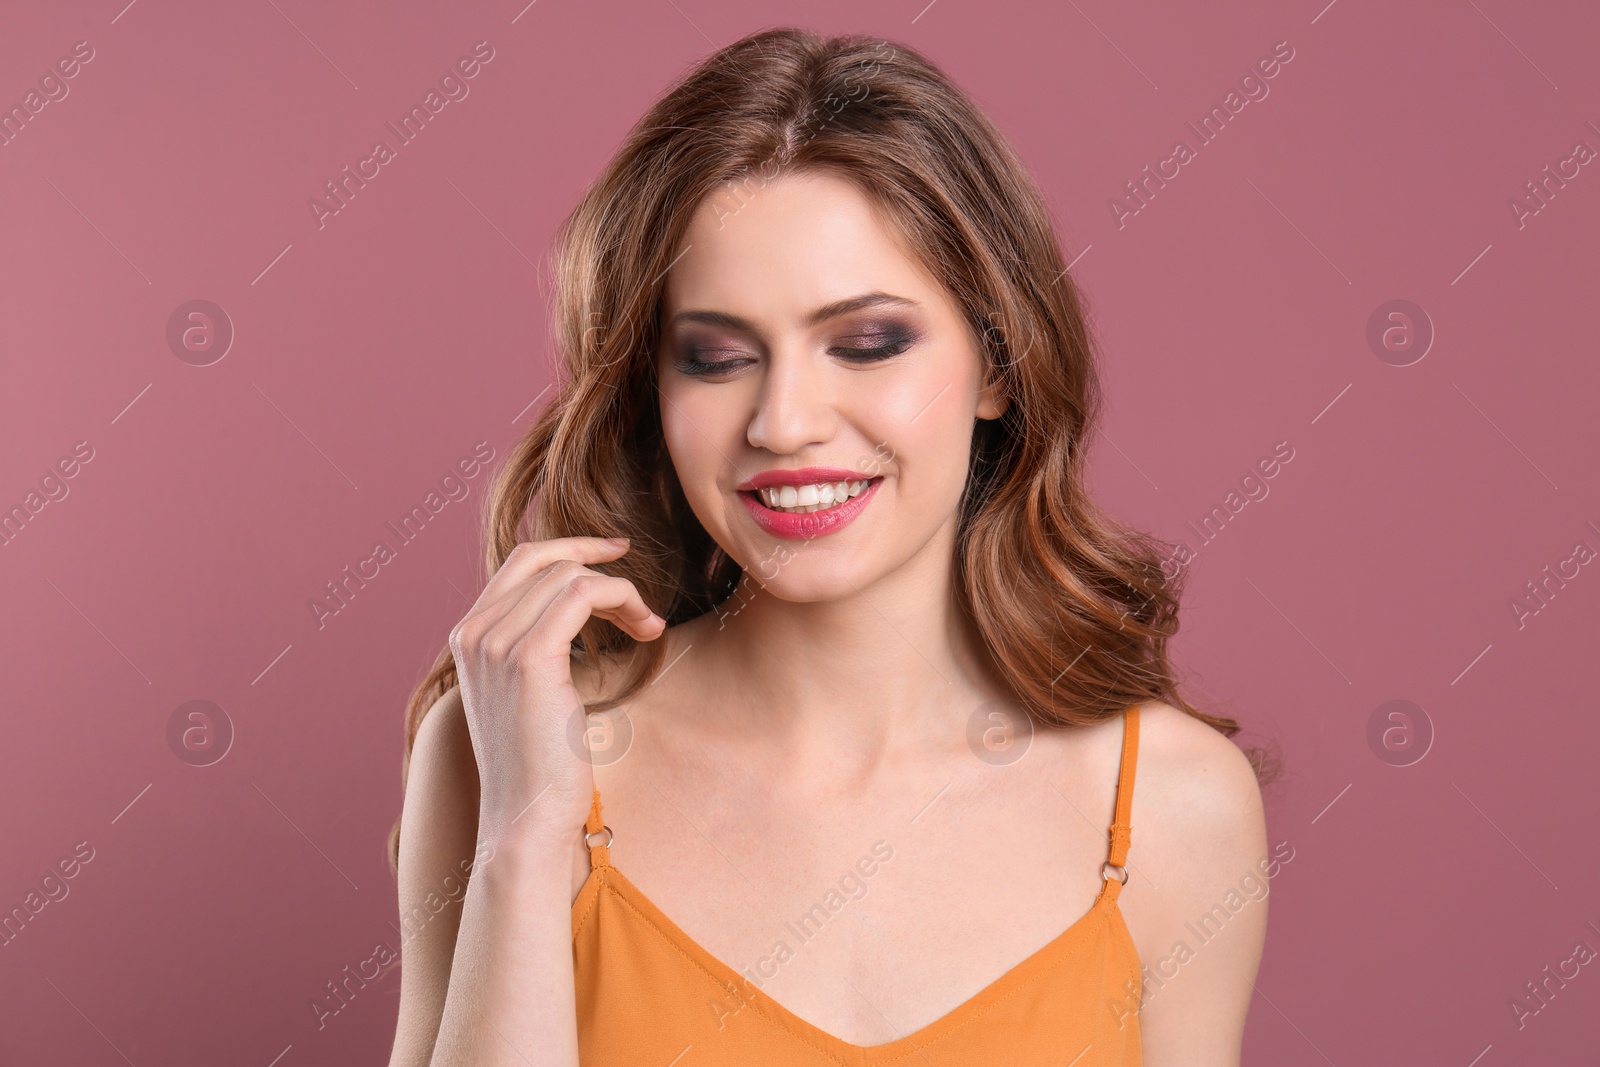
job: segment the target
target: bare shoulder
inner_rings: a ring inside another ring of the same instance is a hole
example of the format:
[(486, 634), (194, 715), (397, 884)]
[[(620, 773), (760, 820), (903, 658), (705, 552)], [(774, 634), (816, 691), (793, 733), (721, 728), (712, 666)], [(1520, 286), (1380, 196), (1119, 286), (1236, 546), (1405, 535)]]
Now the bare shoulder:
[(1195, 845), (1214, 838), (1232, 839), (1256, 825), (1263, 804), (1256, 775), (1245, 753), (1230, 738), (1208, 724), (1164, 702), (1150, 701), (1140, 704), (1135, 804), (1155, 813), (1156, 821), (1146, 817), (1143, 836), (1147, 841), (1160, 834), (1181, 835)]
[(1248, 757), (1229, 737), (1202, 721), (1160, 701), (1141, 704), (1129, 864), (1131, 876), (1119, 901), (1138, 950), (1145, 977), (1140, 1024), (1147, 1067), (1181, 1063), (1213, 1067), (1238, 1065), (1244, 1025), (1265, 941), (1267, 880), (1271, 869), (1261, 791)]
[[(441, 833), (458, 843), (460, 839), (476, 840), (476, 811), (479, 800), (479, 776), (460, 686), (455, 684), (433, 703), (420, 723), (411, 753), (402, 818), (402, 843), (405, 839), (405, 829), (413, 828), (431, 844)], [(456, 825), (462, 812), (472, 815), (466, 826)], [(413, 822), (413, 807), (419, 809)]]
[(476, 785), (477, 775), (476, 764), (472, 757), (471, 742), (460, 685), (454, 685), (432, 704), (419, 726), (417, 742), (439, 750), (437, 754), (448, 761), (456, 771), (466, 773)]

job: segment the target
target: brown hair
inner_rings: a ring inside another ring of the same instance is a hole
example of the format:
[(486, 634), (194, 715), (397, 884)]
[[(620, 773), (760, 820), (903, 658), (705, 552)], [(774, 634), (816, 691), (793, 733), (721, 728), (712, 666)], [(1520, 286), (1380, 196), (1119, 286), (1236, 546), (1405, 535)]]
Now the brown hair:
[[(1047, 209), (1023, 162), (973, 102), (925, 57), (903, 45), (858, 35), (830, 37), (784, 27), (751, 34), (702, 61), (647, 112), (556, 234), (554, 330), (565, 380), (497, 474), (486, 505), (486, 573), (495, 574), (519, 541), (581, 535), (630, 537), (633, 548), (619, 560), (595, 567), (632, 581), (648, 604), (672, 626), (715, 609), (744, 574), (692, 516), (666, 451), (659, 416), (654, 357), (663, 284), (693, 214), (708, 195), (728, 213), (780, 172), (827, 171), (856, 182), (963, 307), (993, 379), (997, 375), (1010, 402), (1001, 419), (977, 421), (959, 519), (956, 554), (959, 594), (1016, 700), (1036, 721), (1053, 726), (1091, 724), (1143, 701), (1163, 700), (1232, 737), (1240, 728), (1233, 719), (1201, 713), (1180, 696), (1166, 644), (1175, 631), (1182, 573), (1163, 575), (1164, 545), (1103, 515), (1084, 488), (1085, 448), (1097, 421), (1101, 395), (1082, 297), (1065, 267)], [(637, 642), (608, 621), (592, 618), (572, 643), (584, 663), (625, 652), (624, 686), (591, 710), (611, 708), (641, 690), (663, 666), (663, 645)], [(402, 781), (418, 729), (428, 709), (457, 682), (448, 646), (409, 699)], [(1271, 756), (1251, 748), (1249, 759), (1263, 783), (1274, 776)], [(388, 839), (391, 868), (398, 864), (399, 821)]]

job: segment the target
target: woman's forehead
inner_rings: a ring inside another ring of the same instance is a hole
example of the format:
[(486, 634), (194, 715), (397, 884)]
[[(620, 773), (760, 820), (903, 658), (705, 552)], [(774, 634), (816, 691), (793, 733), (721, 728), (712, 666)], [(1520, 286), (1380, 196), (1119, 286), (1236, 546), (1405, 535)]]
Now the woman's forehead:
[(873, 292), (891, 293), (924, 306), (939, 299), (934, 282), (880, 218), (869, 198), (854, 183), (829, 175), (794, 175), (742, 190), (740, 200), (725, 203), (710, 195), (697, 209), (680, 250), (669, 270), (663, 297), (664, 322), (686, 309), (712, 309), (771, 325), (800, 325), (823, 305)]

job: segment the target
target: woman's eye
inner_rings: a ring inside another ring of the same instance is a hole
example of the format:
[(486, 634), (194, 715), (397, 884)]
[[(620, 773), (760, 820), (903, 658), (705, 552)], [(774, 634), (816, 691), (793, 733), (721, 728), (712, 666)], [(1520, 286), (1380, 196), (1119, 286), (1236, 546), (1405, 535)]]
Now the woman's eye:
[[(680, 359), (675, 361), (677, 367), (684, 374), (694, 376), (720, 373), (738, 366), (745, 361), (727, 350), (713, 349), (691, 349)], [(711, 359), (702, 358), (707, 355), (714, 355), (719, 353), (733, 358)]]
[[(830, 351), (834, 354), (849, 361), (866, 363), (893, 357), (903, 353), (914, 343), (914, 339), (906, 336), (883, 338), (883, 343), (876, 345), (843, 345), (834, 347)], [(879, 338), (850, 338), (858, 342), (874, 340)]]
[[(904, 334), (875, 334), (849, 337), (842, 340), (856, 343), (837, 345), (829, 349), (830, 354), (852, 363), (867, 364), (898, 356), (903, 353), (916, 342), (916, 337)], [(711, 348), (689, 347), (673, 362), (680, 372), (689, 376), (719, 375), (737, 370), (751, 360), (737, 350)]]

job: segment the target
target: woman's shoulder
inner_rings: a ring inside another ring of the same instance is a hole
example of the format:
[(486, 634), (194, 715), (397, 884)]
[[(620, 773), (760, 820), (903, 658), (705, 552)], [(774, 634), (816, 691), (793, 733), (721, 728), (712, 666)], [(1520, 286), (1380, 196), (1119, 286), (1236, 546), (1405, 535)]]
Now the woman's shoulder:
[(1266, 931), (1268, 880), (1272, 871), (1261, 791), (1251, 761), (1233, 740), (1207, 723), (1163, 702), (1141, 704), (1129, 864), (1132, 874), (1119, 901), (1146, 973), (1145, 1002), (1140, 1013), (1147, 1050), (1176, 1050), (1192, 1037), (1191, 1024), (1196, 1017), (1216, 1020), (1215, 1047), (1204, 1051), (1232, 1063), (1238, 1058), (1232, 1036), (1241, 1031), (1263, 950)]
[[(1159, 977), (1173, 978), (1181, 965), (1187, 977), (1160, 989), (1141, 1021), (1159, 1029), (1158, 1017), (1193, 1018), (1208, 1011), (1218, 1018), (1242, 1015), (1261, 956), (1266, 930), (1266, 873), (1270, 870), (1262, 796), (1251, 761), (1233, 740), (1207, 723), (1163, 702), (1141, 704), (1129, 860), (1132, 875), (1120, 900), (1142, 962)], [(1208, 931), (1206, 941), (1197, 940), (1196, 930)]]
[(1140, 703), (1137, 754), (1136, 803), (1141, 793), (1174, 802), (1203, 820), (1227, 819), (1230, 813), (1261, 808), (1261, 797), (1255, 771), (1245, 753), (1231, 738), (1202, 720), (1160, 700)]
[(1196, 885), (1201, 887), (1254, 862), (1253, 851), (1266, 849), (1263, 802), (1256, 774), (1245, 752), (1226, 735), (1204, 721), (1164, 702), (1148, 701), (1140, 704), (1131, 822), (1133, 829), (1132, 861), (1179, 862), (1194, 875)]

